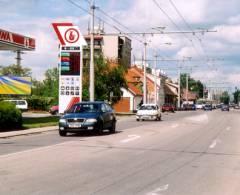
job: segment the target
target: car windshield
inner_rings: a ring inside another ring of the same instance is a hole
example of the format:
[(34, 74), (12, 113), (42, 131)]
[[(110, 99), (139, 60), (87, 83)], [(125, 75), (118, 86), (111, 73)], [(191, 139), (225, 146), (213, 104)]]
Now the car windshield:
[(98, 112), (99, 110), (99, 105), (97, 104), (76, 104), (78, 105), (74, 105), (71, 109), (66, 112), (68, 113), (89, 113)]
[(141, 106), (139, 110), (156, 110), (156, 106), (150, 105), (145, 105)]

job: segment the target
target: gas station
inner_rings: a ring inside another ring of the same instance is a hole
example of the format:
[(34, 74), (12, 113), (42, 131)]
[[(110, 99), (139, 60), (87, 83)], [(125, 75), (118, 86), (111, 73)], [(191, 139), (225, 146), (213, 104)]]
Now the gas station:
[(16, 64), (19, 65), (21, 64), (21, 55), (23, 52), (24, 51), (34, 51), (35, 49), (35, 39), (22, 35), (4, 30), (0, 29), (0, 50), (3, 51), (11, 51), (16, 52)]
[[(0, 51), (7, 51), (16, 52), (16, 65), (21, 65), (21, 56), (23, 52), (28, 51), (34, 51), (35, 49), (35, 39), (8, 31), (0, 29)], [(31, 93), (31, 77), (17, 77), (17, 75), (0, 75), (0, 95), (30, 95)]]

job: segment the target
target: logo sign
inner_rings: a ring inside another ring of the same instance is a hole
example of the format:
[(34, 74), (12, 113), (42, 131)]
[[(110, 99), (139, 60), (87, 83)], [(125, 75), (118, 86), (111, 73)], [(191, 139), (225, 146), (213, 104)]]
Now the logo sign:
[(54, 23), (52, 24), (55, 31), (62, 46), (80, 46), (87, 45), (87, 44), (78, 27), (79, 26), (73, 26), (73, 24), (71, 23)]

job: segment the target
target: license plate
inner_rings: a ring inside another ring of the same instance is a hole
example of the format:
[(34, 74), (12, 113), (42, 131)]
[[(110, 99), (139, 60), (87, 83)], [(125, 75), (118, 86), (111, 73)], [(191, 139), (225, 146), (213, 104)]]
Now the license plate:
[(69, 128), (80, 128), (81, 127), (81, 123), (69, 123)]

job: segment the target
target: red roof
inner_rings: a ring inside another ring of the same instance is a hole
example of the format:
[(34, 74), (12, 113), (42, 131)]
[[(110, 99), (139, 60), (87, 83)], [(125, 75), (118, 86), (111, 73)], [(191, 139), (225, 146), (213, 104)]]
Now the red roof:
[(197, 94), (193, 92), (189, 91), (188, 92), (188, 96), (186, 90), (187, 89), (183, 89), (182, 97), (184, 101), (185, 100), (188, 98), (188, 100), (193, 100), (193, 101), (197, 99)]

